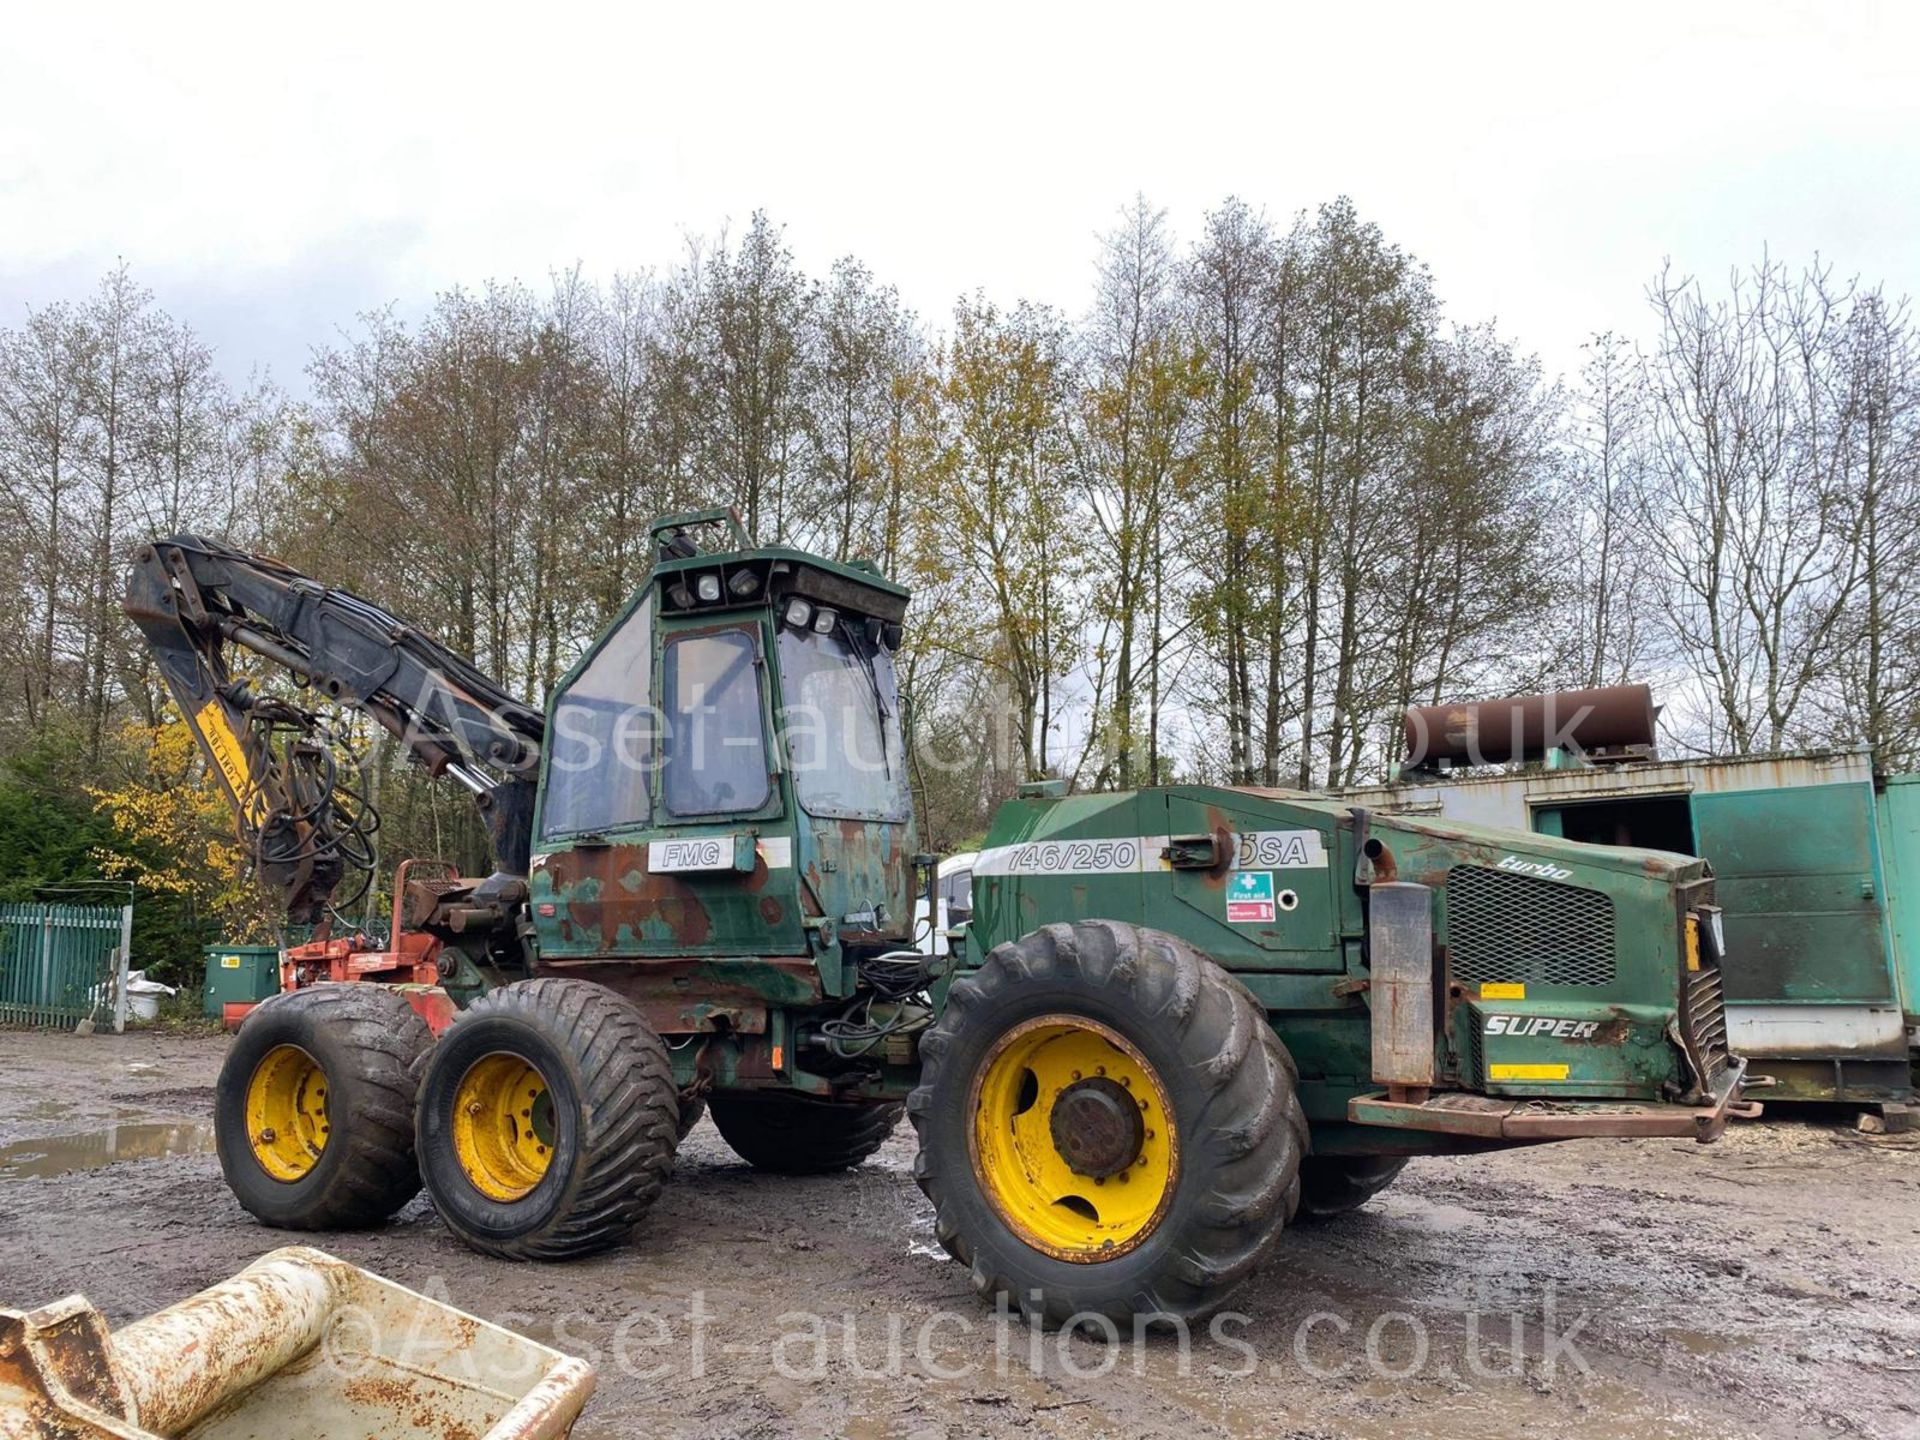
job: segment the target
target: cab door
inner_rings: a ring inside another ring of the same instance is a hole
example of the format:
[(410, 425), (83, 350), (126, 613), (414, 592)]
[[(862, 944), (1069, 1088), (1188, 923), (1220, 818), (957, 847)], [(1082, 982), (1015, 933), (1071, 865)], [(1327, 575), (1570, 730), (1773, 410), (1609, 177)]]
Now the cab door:
[(655, 653), (651, 604), (645, 602), (609, 634), (563, 684), (553, 703), (530, 890), (541, 953), (551, 958), (779, 955), (806, 953), (780, 775), (772, 754), (763, 629), (756, 620), (666, 626)]

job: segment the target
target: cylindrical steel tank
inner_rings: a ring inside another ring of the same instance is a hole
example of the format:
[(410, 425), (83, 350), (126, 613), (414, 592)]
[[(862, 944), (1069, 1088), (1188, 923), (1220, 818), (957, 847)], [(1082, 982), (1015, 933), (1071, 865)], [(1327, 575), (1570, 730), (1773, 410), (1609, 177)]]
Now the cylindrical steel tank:
[(1522, 696), (1481, 702), (1411, 708), (1406, 712), (1404, 728), (1406, 766), (1430, 765), (1442, 761), (1464, 764), (1493, 764), (1538, 757), (1555, 748), (1594, 749), (1652, 744), (1655, 734), (1655, 710), (1649, 685), (1627, 685)]

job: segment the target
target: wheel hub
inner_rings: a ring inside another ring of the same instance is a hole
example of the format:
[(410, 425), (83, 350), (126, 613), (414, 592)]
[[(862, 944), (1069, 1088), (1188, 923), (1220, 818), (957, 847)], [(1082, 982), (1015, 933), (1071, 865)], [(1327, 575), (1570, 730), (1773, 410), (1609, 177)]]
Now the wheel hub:
[(452, 1135), (456, 1156), (469, 1183), (490, 1200), (507, 1204), (522, 1199), (538, 1186), (551, 1167), (556, 1130), (552, 1097), (540, 1071), (522, 1056), (498, 1051), (474, 1063), (457, 1086), (452, 1123)]
[(246, 1119), (248, 1144), (262, 1171), (284, 1184), (299, 1181), (312, 1171), (326, 1148), (330, 1127), (327, 1074), (310, 1054), (294, 1045), (278, 1045), (263, 1056), (249, 1077), (246, 1096)]
[(1175, 1194), (1180, 1166), (1177, 1126), (1159, 1075), (1138, 1048), (1118, 1031), (1087, 1016), (1056, 1012), (1022, 1021), (998, 1037), (982, 1060), (969, 1087), (969, 1155), (980, 1190), (1014, 1235), (1025, 1244), (1056, 1259), (1089, 1264), (1110, 1261), (1144, 1243), (1165, 1216)]
[(1141, 1155), (1146, 1127), (1137, 1101), (1126, 1087), (1106, 1076), (1084, 1078), (1067, 1086), (1054, 1101), (1048, 1122), (1054, 1147), (1074, 1173), (1101, 1180), (1127, 1170)]

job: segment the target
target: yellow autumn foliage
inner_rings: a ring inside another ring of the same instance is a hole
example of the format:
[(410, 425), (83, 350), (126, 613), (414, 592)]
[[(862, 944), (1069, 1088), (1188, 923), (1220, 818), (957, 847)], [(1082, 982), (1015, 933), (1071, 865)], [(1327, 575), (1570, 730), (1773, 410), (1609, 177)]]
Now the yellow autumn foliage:
[(270, 939), (273, 931), (264, 900), (250, 878), (247, 852), (238, 840), (234, 816), (224, 794), (210, 774), (187, 725), (175, 718), (154, 726), (127, 724), (119, 736), (126, 778), (118, 787), (88, 786), (88, 795), (127, 845), (124, 849), (97, 849), (93, 855), (104, 876), (131, 881), (144, 892), (180, 897), (198, 914), (218, 918), (228, 940)]

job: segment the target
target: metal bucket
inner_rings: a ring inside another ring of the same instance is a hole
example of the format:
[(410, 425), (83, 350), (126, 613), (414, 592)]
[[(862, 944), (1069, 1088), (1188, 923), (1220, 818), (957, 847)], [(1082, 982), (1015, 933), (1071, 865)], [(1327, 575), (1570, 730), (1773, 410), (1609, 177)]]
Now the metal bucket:
[(232, 1279), (110, 1334), (102, 1315), (78, 1295), (29, 1312), (0, 1309), (0, 1440), (303, 1440), (400, 1440), (404, 1437), (470, 1437), (474, 1440), (536, 1440), (567, 1435), (593, 1388), (592, 1367), (308, 1247), (273, 1250)]

